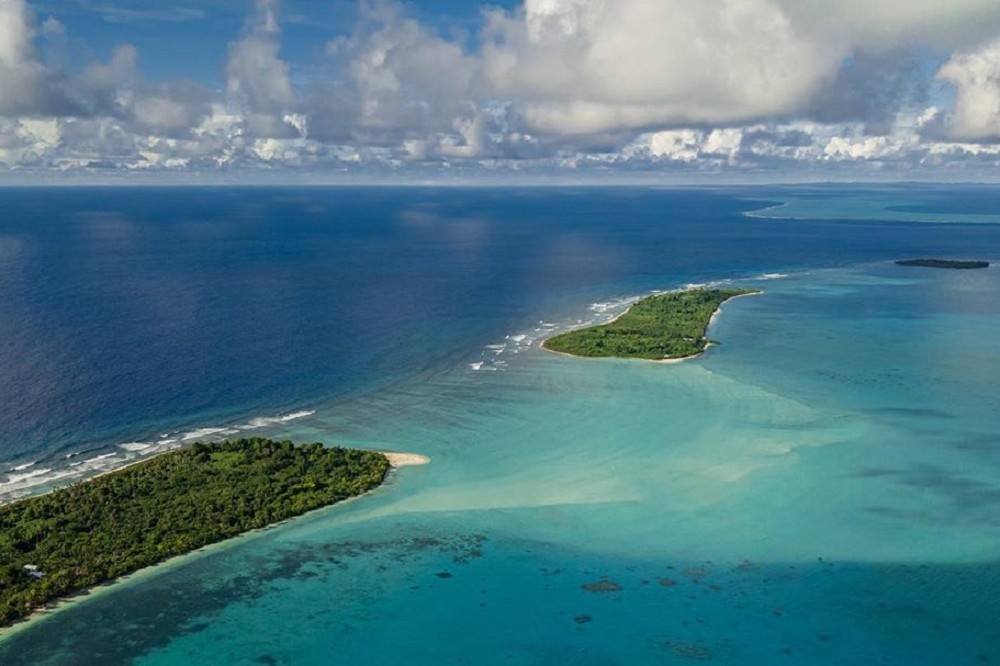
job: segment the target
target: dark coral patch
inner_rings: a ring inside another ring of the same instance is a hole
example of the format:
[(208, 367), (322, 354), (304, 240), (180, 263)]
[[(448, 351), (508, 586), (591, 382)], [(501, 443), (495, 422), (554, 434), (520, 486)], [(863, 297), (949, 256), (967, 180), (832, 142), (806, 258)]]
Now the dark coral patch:
[(700, 660), (702, 661), (711, 659), (711, 651), (705, 646), (695, 643), (685, 642), (674, 640), (665, 640), (660, 645), (667, 651), (678, 657), (691, 660)]
[(593, 583), (589, 583), (581, 585), (582, 589), (589, 592), (600, 593), (618, 592), (623, 589), (621, 585), (611, 579), (606, 578)]

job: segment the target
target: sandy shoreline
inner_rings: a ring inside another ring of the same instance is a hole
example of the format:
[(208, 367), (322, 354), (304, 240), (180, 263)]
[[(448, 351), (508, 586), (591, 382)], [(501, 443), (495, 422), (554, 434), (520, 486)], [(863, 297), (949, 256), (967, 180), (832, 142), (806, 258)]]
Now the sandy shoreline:
[[(182, 565), (195, 558), (207, 555), (217, 550), (232, 546), (242, 540), (272, 529), (287, 522), (292, 521), (323, 511), (329, 510), (360, 499), (384, 487), (384, 483), (363, 494), (325, 506), (319, 507), (299, 516), (294, 516), (273, 524), (245, 532), (217, 542), (209, 544), (189, 552), (173, 556), (163, 561), (111, 580), (52, 601), (36, 609), (28, 615), (7, 626), (0, 626), (0, 642), (19, 632), (35, 626), (39, 622), (59, 611), (70, 607), (78, 603), (118, 588), (122, 584), (137, 584), (144, 578), (158, 574), (175, 566)], [(408, 466), (417, 466), (429, 464), (431, 460), (428, 456), (414, 453), (377, 451), (388, 459), (390, 466), (393, 470)], [(121, 467), (106, 471), (85, 480), (112, 473), (154, 457), (135, 461)], [(58, 489), (54, 488), (46, 492), (51, 492)]]
[(410, 453), (380, 451), (388, 460), (391, 467), (396, 468), (411, 466), (419, 466), (429, 464), (432, 460), (428, 457), (420, 454)]
[(629, 358), (610, 356), (597, 357), (579, 356), (570, 353), (557, 351), (546, 348), (543, 341), (540, 348), (549, 353), (581, 360), (590, 360), (594, 361), (599, 360), (615, 359), (640, 361), (652, 363), (665, 364), (679, 363), (697, 358), (705, 354), (705, 351), (712, 345), (708, 345), (705, 350), (688, 356), (672, 358), (655, 359), (635, 358)]
[(744, 297), (761, 295), (765, 292), (759, 290), (758, 291), (732, 296), (718, 306), (711, 316), (706, 328), (706, 332), (712, 325), (722, 311), (724, 304), (733, 300)]
[[(628, 358), (624, 360), (635, 360), (663, 364), (671, 364), (680, 363), (701, 357), (714, 345), (712, 341), (708, 341), (704, 350), (688, 356), (658, 359)], [(724, 303), (743, 297), (760, 295), (764, 291), (757, 291), (733, 296), (728, 298), (715, 309), (710, 318), (705, 330), (707, 334), (721, 312)], [(612, 358), (624, 358), (612, 356), (594, 357), (582, 356), (550, 349), (545, 346), (546, 339), (539, 344), (540, 348), (549, 353), (569, 357), (576, 359), (597, 360)], [(599, 326), (614, 322), (629, 311), (626, 310), (604, 324), (597, 324)]]

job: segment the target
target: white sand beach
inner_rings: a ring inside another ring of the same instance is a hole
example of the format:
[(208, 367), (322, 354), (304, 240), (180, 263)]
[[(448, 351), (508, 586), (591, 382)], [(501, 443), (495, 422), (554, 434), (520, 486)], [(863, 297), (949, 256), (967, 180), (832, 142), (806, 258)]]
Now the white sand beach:
[(430, 458), (421, 454), (397, 452), (381, 452), (388, 459), (391, 466), (395, 468), (410, 466), (414, 466), (425, 465), (431, 462)]

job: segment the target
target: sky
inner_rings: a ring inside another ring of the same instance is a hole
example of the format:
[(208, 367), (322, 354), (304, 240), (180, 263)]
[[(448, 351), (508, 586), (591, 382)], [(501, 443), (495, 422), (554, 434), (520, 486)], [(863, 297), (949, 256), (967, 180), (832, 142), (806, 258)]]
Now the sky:
[(504, 0), (484, 4), (462, 0), (0, 0), (0, 182), (238, 180), (305, 182), (477, 180), (615, 182), (890, 180), (995, 181), (1000, 173), (1000, 3), (995, 0)]

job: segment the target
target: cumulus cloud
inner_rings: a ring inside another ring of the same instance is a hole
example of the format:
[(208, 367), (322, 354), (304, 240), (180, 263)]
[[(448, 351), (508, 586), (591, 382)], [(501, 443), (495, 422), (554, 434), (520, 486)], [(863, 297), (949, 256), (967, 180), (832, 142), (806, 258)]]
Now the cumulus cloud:
[(920, 44), (947, 51), (976, 44), (995, 35), (1000, 25), (1000, 5), (991, 0), (845, 0), (779, 0), (783, 12), (805, 36), (818, 42), (848, 44), (858, 48), (873, 51), (897, 48), (903, 45)]
[(211, 93), (204, 87), (189, 81), (177, 81), (151, 85), (139, 83), (128, 89), (121, 91), (119, 95), (122, 107), (121, 118), (134, 132), (162, 137), (181, 138), (190, 136), (192, 132), (210, 112)]
[(58, 81), (37, 58), (34, 43), (36, 35), (36, 19), (24, 0), (0, 0), (0, 115), (42, 115), (63, 113), (72, 106), (58, 88)]
[[(413, 154), (436, 153), (437, 134), (453, 134), (456, 128), (484, 123), (481, 116), (482, 96), (476, 85), (475, 60), (465, 54), (461, 45), (445, 39), (406, 15), (399, 6), (387, 3), (362, 5), (361, 19), (350, 36), (332, 40), (327, 45), (327, 53), (340, 69), (330, 77), (336, 81), (319, 85), (313, 90), (309, 111), (310, 135), (322, 141), (357, 141), (367, 145), (390, 146), (409, 145)], [(415, 148), (418, 142), (424, 149)]]
[(39, 164), (43, 163), (46, 154), (57, 148), (62, 140), (59, 124), (56, 120), (23, 119), (19, 120), (0, 119), (0, 164), (10, 167)]
[[(587, 149), (602, 143), (623, 144), (638, 133), (809, 117), (827, 123), (864, 122), (868, 134), (888, 134), (898, 112), (926, 101), (927, 81), (913, 50), (916, 46), (958, 49), (1000, 30), (1000, 5), (982, 0), (912, 0), (560, 0), (526, 0), (515, 12), (488, 11), (477, 39), (446, 39), (409, 18), (390, 2), (366, 6), (364, 23), (351, 39), (334, 42), (329, 51), (347, 59), (352, 86), (326, 90), (312, 125), (324, 136), (351, 136), (351, 129), (367, 128), (370, 140), (424, 147), (435, 143), (419, 133), (451, 132), (491, 105), (505, 104), (505, 115), (495, 126), (501, 134), (528, 137), (528, 144)], [(495, 150), (496, 141), (482, 147)]]
[(116, 47), (108, 63), (93, 63), (83, 69), (75, 83), (82, 106), (86, 108), (88, 116), (96, 118), (107, 117), (121, 122), (128, 131), (162, 136), (179, 137), (189, 133), (209, 111), (210, 91), (190, 81), (171, 81), (153, 85), (147, 84), (137, 79), (138, 50), (127, 44)]
[(550, 134), (583, 134), (684, 124), (727, 123), (788, 113), (800, 107), (820, 79), (834, 72), (839, 55), (807, 43), (773, 0), (668, 0), (660, 3), (641, 0), (527, 0), (522, 11), (512, 16), (494, 17), (482, 55), (483, 74), (498, 95), (516, 99), (528, 130)]
[(483, 72), (497, 94), (519, 100), (530, 130), (565, 134), (684, 125), (737, 123), (799, 114), (825, 91), (824, 106), (833, 121), (864, 119), (885, 122), (913, 92), (910, 82), (914, 63), (900, 47), (921, 44), (950, 48), (966, 46), (1000, 30), (1000, 4), (982, 0), (956, 0), (946, 3), (931, 0), (591, 0), (526, 0), (522, 12), (494, 19), (482, 54)]
[(648, 151), (654, 157), (665, 157), (672, 160), (687, 162), (693, 162), (699, 157), (704, 136), (702, 132), (691, 130), (668, 130), (655, 133), (648, 137)]
[(278, 0), (258, 0), (256, 14), (248, 23), (243, 37), (230, 45), (226, 69), (226, 89), (229, 96), (245, 114), (248, 134), (255, 137), (289, 137), (297, 134), (296, 129), (283, 120), (285, 115), (297, 111), (296, 97), (289, 74), (289, 64), (279, 57), (280, 45), (280, 32), (277, 18)]
[(115, 49), (108, 63), (93, 63), (84, 68), (78, 79), (79, 92), (91, 115), (104, 115), (114, 113), (123, 101), (119, 97), (119, 91), (124, 87), (130, 86), (134, 78), (138, 53), (133, 45), (120, 45)]
[(972, 51), (965, 51), (954, 54), (937, 72), (937, 78), (951, 84), (954, 88), (956, 97), (954, 107), (949, 117), (944, 120), (944, 130), (950, 137), (965, 141), (1000, 141), (1000, 38)]
[(897, 113), (926, 104), (929, 93), (928, 80), (917, 55), (911, 49), (901, 48), (876, 52), (856, 51), (842, 64), (835, 78), (822, 85), (812, 97), (806, 114), (811, 118), (824, 123), (860, 122), (865, 124), (866, 134), (881, 135), (891, 133)]
[[(138, 49), (120, 45), (107, 62), (55, 64), (52, 44), (73, 45), (64, 17), (37, 19), (23, 0), (0, 0), (0, 121), (0, 160), (8, 164), (63, 166), (114, 163), (127, 168), (302, 167), (333, 164), (440, 165), (516, 166), (526, 163), (577, 168), (589, 164), (652, 168), (749, 168), (800, 164), (943, 165), (959, 159), (997, 160), (988, 143), (1000, 139), (1000, 39), (1000, 4), (993, 0), (625, 0), (524, 0), (515, 10), (483, 9), (481, 22), (468, 33), (420, 22), (395, 0), (362, 0), (357, 24), (348, 35), (329, 40), (322, 63), (313, 63), (308, 82), (294, 80), (291, 62), (283, 55), (279, 0), (260, 0), (221, 58), (225, 85), (215, 91), (189, 81), (143, 82)], [(934, 52), (941, 63), (935, 88), (928, 59)], [(939, 91), (954, 89), (953, 102)], [(194, 18), (186, 9), (173, 18)]]

